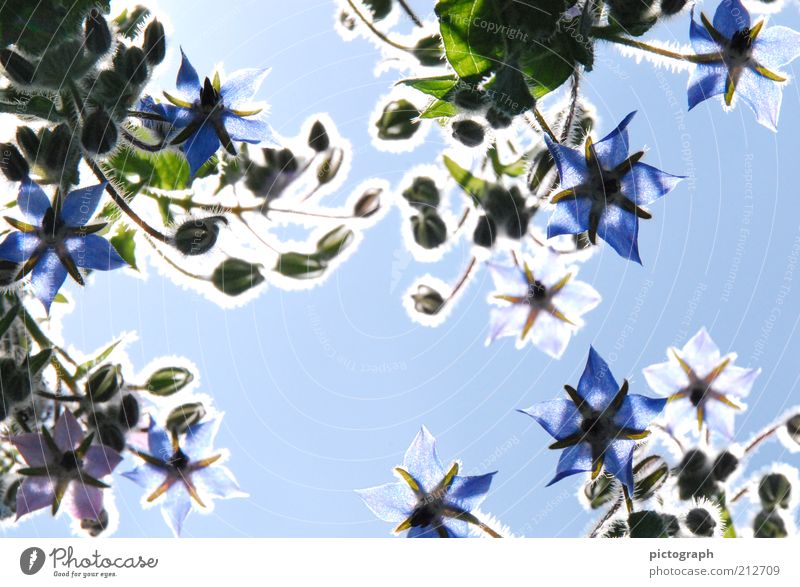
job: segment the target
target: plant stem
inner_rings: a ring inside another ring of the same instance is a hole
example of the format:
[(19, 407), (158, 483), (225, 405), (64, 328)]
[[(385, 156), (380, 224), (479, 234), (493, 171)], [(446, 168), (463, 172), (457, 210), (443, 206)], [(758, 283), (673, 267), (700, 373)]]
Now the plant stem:
[(376, 28), (370, 19), (366, 18), (364, 14), (357, 7), (352, 0), (347, 0), (350, 7), (362, 22), (369, 28), (372, 33), (384, 42), (393, 47), (406, 52), (413, 52), (414, 48), (402, 45), (403, 44), (398, 43)]
[(193, 273), (179, 266), (162, 252), (149, 238), (145, 237), (145, 239), (157, 254), (168, 264), (182, 274), (190, 278), (202, 281), (212, 281), (209, 277)]
[(423, 25), (421, 20), (414, 12), (405, 0), (398, 0), (398, 2), (402, 8), (417, 27), (422, 27)]
[(623, 503), (623, 499), (620, 497), (614, 504), (596, 524), (590, 532), (588, 538), (595, 538), (599, 532), (606, 523), (619, 509)]
[(612, 33), (606, 27), (593, 27), (591, 32), (594, 37), (614, 43), (627, 46), (664, 57), (676, 60), (694, 63), (709, 63), (722, 61), (722, 54), (718, 52), (717, 53), (695, 54), (684, 54), (672, 51)]

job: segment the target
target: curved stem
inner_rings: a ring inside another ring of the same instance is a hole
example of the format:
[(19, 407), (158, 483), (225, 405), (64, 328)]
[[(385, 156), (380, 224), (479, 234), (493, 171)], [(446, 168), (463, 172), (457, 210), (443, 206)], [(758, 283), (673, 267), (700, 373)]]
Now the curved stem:
[(613, 517), (622, 505), (623, 501), (621, 496), (595, 525), (589, 534), (588, 538), (595, 538), (604, 525)]
[(190, 278), (202, 281), (212, 281), (209, 277), (193, 273), (181, 267), (162, 252), (149, 238), (145, 237), (145, 239), (157, 254), (168, 264), (182, 274)]
[(779, 430), (783, 427), (784, 423), (771, 426), (765, 429), (761, 432), (746, 446), (744, 450), (745, 454), (748, 454), (754, 451), (760, 444)]
[(403, 44), (398, 43), (376, 28), (370, 19), (366, 18), (364, 14), (357, 7), (352, 0), (347, 0), (350, 7), (362, 22), (369, 28), (371, 32), (384, 42), (393, 47), (408, 52), (413, 52), (414, 48), (402, 45)]
[(454, 299), (466, 283), (474, 268), (477, 262), (477, 259), (474, 255), (467, 267), (448, 297), (444, 301), (441, 306), (442, 308)]
[(401, 7), (417, 27), (422, 27), (423, 25), (421, 20), (414, 12), (405, 0), (398, 0), (398, 2)]
[(171, 238), (158, 231), (136, 214), (125, 199), (116, 189), (108, 179), (103, 171), (97, 163), (88, 157), (84, 157), (86, 162), (92, 170), (98, 180), (106, 183), (106, 191), (111, 197), (115, 204), (136, 224), (152, 237), (164, 243), (171, 244)]
[(631, 47), (667, 58), (694, 63), (710, 63), (723, 60), (721, 53), (691, 54), (684, 54), (672, 51), (629, 38), (620, 36), (610, 32), (605, 27), (592, 27), (592, 35), (600, 39), (610, 42)]

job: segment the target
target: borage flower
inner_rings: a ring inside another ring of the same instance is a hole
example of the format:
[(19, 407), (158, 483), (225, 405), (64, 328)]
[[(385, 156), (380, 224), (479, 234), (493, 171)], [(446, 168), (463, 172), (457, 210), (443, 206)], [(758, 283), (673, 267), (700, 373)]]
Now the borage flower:
[[(755, 380), (762, 370), (735, 366), (736, 352), (722, 357), (718, 347), (711, 338), (706, 329), (702, 329), (687, 342), (681, 350), (673, 348), (669, 349), (667, 362), (652, 365), (644, 369), (643, 373), (651, 389), (659, 395), (669, 397), (665, 415), (669, 428), (679, 431), (689, 426), (694, 419), (697, 423), (697, 431), (701, 430), (704, 423), (712, 430), (719, 433), (728, 441), (734, 437), (734, 418), (737, 411), (744, 409), (745, 405), (741, 401), (751, 390)], [(692, 411), (695, 417), (691, 419)]]
[(650, 219), (652, 215), (642, 207), (652, 203), (669, 192), (684, 178), (666, 173), (639, 161), (645, 153), (641, 150), (628, 157), (629, 149), (627, 127), (636, 112), (628, 114), (615, 130), (596, 143), (588, 136), (583, 153), (557, 143), (545, 134), (545, 140), (558, 168), (561, 190), (552, 198), (555, 208), (548, 224), (547, 238), (565, 234), (577, 234), (588, 231), (589, 240), (595, 245), (597, 236), (603, 239), (621, 256), (641, 264), (638, 248), (639, 219)]
[(454, 462), (446, 472), (436, 452), (436, 440), (427, 429), (423, 426), (406, 452), (402, 466), (393, 469), (400, 481), (357, 491), (358, 495), (380, 520), (400, 524), (394, 529), (396, 533), (408, 530), (407, 538), (460, 538), (469, 536), (470, 523), (493, 537), (501, 537), (482, 522), (472, 513), (484, 500), (489, 490), (494, 473), (475, 476), (458, 476), (459, 462)]
[(214, 155), (221, 145), (232, 155), (236, 155), (234, 141), (257, 144), (267, 139), (269, 134), (268, 125), (258, 116), (264, 108), (243, 108), (241, 104), (250, 102), (268, 73), (269, 69), (246, 69), (235, 72), (222, 84), (218, 73), (214, 75), (213, 80), (206, 77), (202, 84), (196, 71), (182, 51), (182, 61), (176, 84), (180, 95), (163, 92), (170, 104), (158, 104), (146, 96), (140, 104), (142, 109), (159, 117), (172, 126), (172, 132), (168, 133), (172, 144), (181, 146), (189, 164), (192, 177)]
[(490, 302), (502, 304), (502, 308), (492, 309), (488, 344), (502, 336), (517, 336), (517, 348), (522, 348), (528, 340), (552, 357), (559, 358), (564, 352), (573, 333), (582, 325), (581, 316), (597, 306), (601, 300), (599, 293), (587, 283), (575, 280), (577, 267), (567, 268), (558, 254), (544, 250), (531, 259), (530, 266), (526, 261), (522, 267), (488, 264), (497, 290), (490, 296)]
[(9, 235), (0, 245), (0, 259), (23, 264), (16, 278), (21, 279), (30, 273), (35, 295), (48, 311), (54, 298), (63, 284), (68, 274), (81, 285), (85, 284), (79, 268), (94, 270), (111, 270), (126, 266), (125, 262), (107, 240), (96, 234), (108, 224), (102, 223), (87, 225), (98, 205), (106, 184), (74, 190), (62, 200), (58, 191), (52, 204), (41, 188), (33, 181), (26, 179), (20, 187), (17, 204), (29, 223), (6, 217), (6, 221), (18, 230)]
[(649, 435), (648, 426), (664, 407), (666, 400), (649, 398), (641, 395), (628, 395), (629, 386), (626, 379), (620, 388), (615, 380), (607, 364), (594, 349), (590, 348), (589, 357), (577, 389), (564, 385), (570, 400), (558, 399), (541, 402), (521, 412), (531, 416), (557, 441), (548, 448), (555, 449), (564, 449), (559, 460), (555, 477), (549, 482), (548, 486), (570, 475), (591, 471), (593, 480), (603, 470), (619, 479), (631, 496), (633, 492), (632, 458), (637, 441)]
[(222, 463), (227, 455), (226, 451), (211, 449), (221, 422), (221, 417), (188, 427), (182, 447), (176, 432), (169, 435), (151, 419), (148, 434), (149, 454), (135, 449), (129, 449), (144, 461), (143, 465), (122, 474), (147, 490), (143, 502), (146, 507), (159, 502), (165, 520), (175, 535), (180, 536), (183, 524), (194, 504), (207, 513), (213, 509), (211, 498), (225, 499), (248, 496), (238, 486), (231, 472)]
[(7, 439), (18, 451), (28, 466), (17, 471), (25, 477), (16, 496), (16, 519), (49, 506), (53, 515), (57, 513), (65, 496), (69, 513), (78, 520), (98, 520), (103, 512), (103, 489), (110, 487), (100, 480), (110, 474), (122, 460), (121, 454), (108, 447), (92, 444), (93, 434), (86, 436), (80, 425), (70, 411), (64, 411), (57, 421), (52, 435), (43, 427), (40, 434), (30, 433), (11, 436)]
[(783, 83), (787, 78), (775, 72), (800, 56), (800, 33), (783, 26), (764, 27), (763, 19), (752, 26), (750, 14), (739, 0), (723, 0), (718, 7), (711, 22), (701, 13), (702, 26), (691, 19), (690, 36), (693, 49), (697, 54), (694, 60), (697, 64), (690, 77), (688, 88), (689, 110), (701, 102), (714, 96), (723, 95), (725, 104), (731, 106), (735, 94), (739, 95), (754, 112), (759, 123), (771, 129), (776, 130), (782, 96)]

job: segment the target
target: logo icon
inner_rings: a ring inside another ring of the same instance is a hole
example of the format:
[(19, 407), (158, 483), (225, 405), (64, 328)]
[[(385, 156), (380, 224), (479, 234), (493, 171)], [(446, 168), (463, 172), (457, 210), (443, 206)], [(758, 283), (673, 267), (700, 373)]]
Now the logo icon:
[(46, 557), (44, 552), (41, 548), (35, 547), (30, 547), (23, 551), (20, 557), (20, 568), (25, 575), (33, 575), (39, 572), (44, 565)]

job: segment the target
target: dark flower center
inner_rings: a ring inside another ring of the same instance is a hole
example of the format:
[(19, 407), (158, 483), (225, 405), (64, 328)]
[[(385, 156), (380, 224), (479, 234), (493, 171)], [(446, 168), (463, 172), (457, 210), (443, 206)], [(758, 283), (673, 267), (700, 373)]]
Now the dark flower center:
[(689, 393), (689, 399), (694, 406), (697, 406), (702, 403), (709, 389), (707, 385), (698, 384), (691, 389)]
[(57, 215), (51, 206), (44, 214), (39, 232), (39, 236), (48, 243), (51, 244), (58, 240), (58, 237), (63, 227), (63, 223), (60, 218), (60, 215)]
[(751, 31), (750, 28), (745, 28), (735, 32), (730, 41), (729, 48), (732, 54), (742, 57), (749, 55), (752, 45), (752, 39), (750, 35)]
[(167, 464), (179, 470), (183, 469), (189, 464), (190, 460), (188, 456), (187, 456), (179, 447), (169, 459), (168, 458)]
[(597, 414), (590, 417), (584, 418), (581, 424), (581, 428), (584, 440), (592, 444), (602, 444), (609, 439), (613, 431), (611, 424), (606, 416)]
[(417, 506), (410, 517), (409, 522), (412, 527), (426, 527), (432, 524), (437, 518), (439, 514), (437, 505), (431, 501)]
[(200, 92), (200, 104), (203, 109), (207, 111), (210, 111), (217, 107), (220, 102), (220, 94), (214, 87), (210, 79), (206, 77)]
[(546, 298), (547, 294), (547, 289), (540, 281), (536, 280), (534, 282), (528, 285), (528, 290), (526, 296), (528, 302), (540, 301)]
[(83, 462), (81, 458), (73, 451), (67, 451), (62, 455), (59, 465), (65, 470), (70, 471), (74, 471), (79, 469), (83, 466)]

